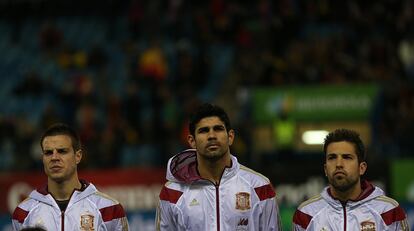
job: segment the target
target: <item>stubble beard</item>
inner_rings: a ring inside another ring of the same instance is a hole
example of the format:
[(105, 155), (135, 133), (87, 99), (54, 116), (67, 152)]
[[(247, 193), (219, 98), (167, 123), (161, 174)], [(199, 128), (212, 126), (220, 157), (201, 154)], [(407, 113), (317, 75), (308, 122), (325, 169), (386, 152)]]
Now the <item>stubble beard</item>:
[(358, 179), (354, 179), (347, 177), (343, 177), (343, 179), (338, 179), (334, 177), (330, 178), (328, 178), (329, 182), (336, 191), (342, 192), (346, 192), (352, 188), (358, 183)]
[(203, 156), (206, 160), (213, 161), (217, 161), (221, 159), (225, 156), (226, 151), (221, 149), (216, 149), (218, 150), (208, 151), (210, 150), (205, 150), (204, 154), (200, 155)]

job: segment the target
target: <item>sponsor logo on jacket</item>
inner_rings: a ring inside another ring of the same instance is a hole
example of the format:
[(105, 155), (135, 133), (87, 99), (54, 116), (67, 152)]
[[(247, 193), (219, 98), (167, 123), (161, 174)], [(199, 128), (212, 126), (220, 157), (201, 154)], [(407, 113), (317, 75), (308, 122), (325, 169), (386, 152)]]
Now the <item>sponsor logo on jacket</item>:
[(250, 194), (246, 192), (240, 192), (236, 194), (236, 209), (239, 210), (246, 210), (250, 209)]
[(365, 221), (361, 222), (361, 231), (376, 231), (375, 223), (370, 221)]
[(236, 231), (247, 231), (248, 229), (248, 218), (241, 218), (237, 224), (236, 229)]

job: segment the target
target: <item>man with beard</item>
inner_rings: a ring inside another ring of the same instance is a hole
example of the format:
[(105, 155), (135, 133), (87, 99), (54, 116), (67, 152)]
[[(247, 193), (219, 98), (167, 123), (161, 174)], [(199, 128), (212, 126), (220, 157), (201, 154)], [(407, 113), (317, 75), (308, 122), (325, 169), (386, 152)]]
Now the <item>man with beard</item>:
[(81, 160), (83, 155), (80, 141), (78, 134), (71, 128), (64, 124), (54, 124), (45, 131), (40, 141), (40, 145), (43, 153), (42, 157), (45, 174), (47, 175), (47, 184), (43, 187), (32, 191), (28, 198), (19, 204), (12, 216), (13, 230), (19, 230), (31, 227), (36, 227), (46, 230), (89, 230), (128, 231), (128, 222), (123, 208), (117, 201), (106, 195), (98, 191), (93, 184), (78, 178), (77, 167)]
[(324, 147), (325, 159), (324, 170), (328, 180), (329, 184), (320, 194), (302, 203), (295, 212), (293, 219), (293, 230), (297, 231), (310, 230), (362, 230), (366, 231), (385, 230), (389, 230), (404, 231), (409, 230), (405, 212), (395, 200), (386, 196), (382, 190), (365, 180), (361, 180), (361, 176), (366, 172), (367, 166), (365, 159), (365, 149), (359, 134), (354, 131), (345, 129), (338, 129), (333, 132), (329, 133), (325, 139)]
[(237, 158), (229, 153), (236, 133), (231, 127), (229, 117), (221, 107), (207, 103), (200, 106), (191, 118), (189, 125), (188, 143), (193, 149), (186, 150), (170, 158), (167, 167), (167, 182), (159, 194), (160, 201), (157, 211), (156, 230), (168, 231), (179, 230), (211, 230), (270, 231), (281, 230), (279, 213), (274, 190), (269, 180), (262, 175), (238, 163)]

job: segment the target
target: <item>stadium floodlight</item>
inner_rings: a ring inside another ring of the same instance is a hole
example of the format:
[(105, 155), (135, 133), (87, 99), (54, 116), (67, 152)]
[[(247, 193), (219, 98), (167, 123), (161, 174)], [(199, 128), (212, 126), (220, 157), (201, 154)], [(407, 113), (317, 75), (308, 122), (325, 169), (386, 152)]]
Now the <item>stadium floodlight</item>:
[(309, 130), (302, 133), (302, 140), (305, 144), (310, 145), (320, 145), (324, 143), (324, 139), (329, 132), (325, 130)]

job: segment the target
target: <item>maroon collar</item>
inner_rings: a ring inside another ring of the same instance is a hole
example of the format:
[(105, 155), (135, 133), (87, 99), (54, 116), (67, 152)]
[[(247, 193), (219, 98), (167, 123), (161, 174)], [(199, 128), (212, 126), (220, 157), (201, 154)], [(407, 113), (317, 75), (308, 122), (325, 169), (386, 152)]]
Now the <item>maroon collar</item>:
[(196, 151), (192, 149), (188, 149), (178, 154), (172, 159), (170, 167), (171, 167), (170, 170), (173, 176), (178, 180), (182, 182), (188, 183), (192, 183), (193, 182), (201, 179), (201, 177), (198, 171), (197, 166), (197, 156)]
[(375, 188), (371, 183), (366, 180), (362, 180), (361, 183), (361, 187), (362, 191), (360, 195), (357, 197), (355, 201), (359, 201), (364, 199), (368, 197), (375, 189)]
[[(75, 190), (79, 191), (83, 191), (91, 184), (87, 181), (82, 179), (79, 179), (79, 180), (81, 184), (81, 188), (80, 189), (76, 189), (75, 187), (74, 192)], [(49, 194), (48, 187), (48, 185), (46, 184), (36, 190), (41, 194), (45, 195)]]
[[(361, 183), (361, 189), (362, 191), (358, 197), (354, 200), (349, 199), (348, 201), (352, 201), (355, 202), (360, 201), (368, 197), (375, 189), (375, 188), (371, 183), (366, 180), (362, 180)], [(329, 195), (333, 198), (338, 200), (338, 198), (336, 198), (332, 195), (330, 186), (327, 190)]]

